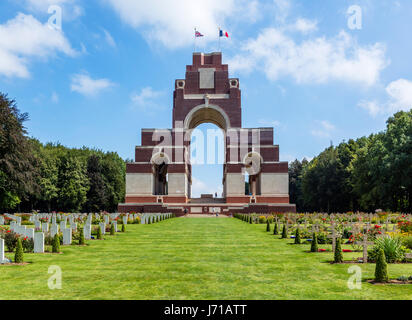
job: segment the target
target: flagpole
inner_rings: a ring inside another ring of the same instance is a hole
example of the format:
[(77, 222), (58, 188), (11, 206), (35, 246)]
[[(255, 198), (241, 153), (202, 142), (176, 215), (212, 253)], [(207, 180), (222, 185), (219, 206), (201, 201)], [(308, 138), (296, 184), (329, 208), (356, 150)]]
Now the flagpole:
[(196, 28), (193, 29), (195, 30), (194, 37), (194, 52), (196, 52)]
[(221, 39), (220, 34), (220, 26), (218, 29), (218, 52), (221, 52), (220, 37)]

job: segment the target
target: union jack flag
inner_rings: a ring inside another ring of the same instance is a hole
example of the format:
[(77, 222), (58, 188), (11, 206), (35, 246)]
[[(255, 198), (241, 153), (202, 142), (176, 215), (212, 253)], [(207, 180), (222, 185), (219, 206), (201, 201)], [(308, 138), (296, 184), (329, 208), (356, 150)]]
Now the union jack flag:
[(199, 32), (200, 31), (195, 30), (195, 37), (203, 37), (204, 35)]

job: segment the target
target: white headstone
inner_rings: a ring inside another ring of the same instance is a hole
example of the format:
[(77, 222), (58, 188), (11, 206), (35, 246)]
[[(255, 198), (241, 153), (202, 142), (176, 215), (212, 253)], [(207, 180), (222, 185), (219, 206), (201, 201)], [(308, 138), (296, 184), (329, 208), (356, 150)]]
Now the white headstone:
[(4, 216), (2, 215), (0, 215), (0, 225), (4, 225)]
[(51, 235), (51, 237), (54, 237), (59, 231), (59, 226), (56, 224), (52, 224), (51, 227), (50, 231)]
[(25, 234), (28, 238), (33, 239), (34, 239), (34, 236), (35, 230), (31, 228), (27, 228), (29, 229), (26, 229), (26, 233)]
[(63, 230), (63, 245), (71, 245), (72, 243), (72, 229), (70, 228), (66, 228), (64, 229)]
[(112, 221), (112, 223), (114, 226), (114, 231), (117, 232), (118, 231), (117, 226), (117, 221)]
[(0, 264), (3, 264), (7, 262), (5, 259), (4, 252), (4, 239), (0, 239)]
[(123, 224), (127, 225), (127, 220), (128, 220), (127, 216), (123, 216), (122, 218)]
[(47, 223), (42, 223), (42, 231), (45, 232), (49, 232), (49, 224)]
[(84, 229), (84, 234), (85, 240), (90, 240), (91, 238), (91, 224), (86, 223), (84, 226), (83, 231)]
[(34, 253), (44, 253), (44, 233), (42, 232), (36, 232), (34, 235)]
[(106, 225), (105, 223), (99, 223), (99, 226), (101, 230), (101, 234), (104, 235), (105, 235)]

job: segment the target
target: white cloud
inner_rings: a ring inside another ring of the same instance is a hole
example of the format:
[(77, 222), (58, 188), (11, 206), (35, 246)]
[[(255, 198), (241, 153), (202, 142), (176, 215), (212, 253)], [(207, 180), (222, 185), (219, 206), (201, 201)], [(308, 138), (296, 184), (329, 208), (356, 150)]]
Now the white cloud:
[(316, 121), (316, 129), (311, 130), (311, 134), (314, 136), (322, 138), (328, 138), (330, 137), (332, 132), (335, 130), (335, 126), (329, 122), (325, 120), (321, 121)]
[(408, 80), (404, 79), (400, 79), (390, 83), (387, 87), (386, 91), (390, 98), (388, 106), (390, 111), (392, 112), (401, 111), (399, 110), (407, 111), (412, 108), (412, 82)]
[(159, 42), (169, 48), (178, 48), (193, 44), (194, 32), (195, 27), (205, 36), (202, 40), (207, 42), (211, 41), (215, 42), (217, 37), (217, 25), (225, 29), (225, 23), (229, 18), (240, 19), (245, 23), (245, 21), (254, 21), (259, 13), (257, 9), (257, 4), (256, 0), (252, 2), (245, 0), (210, 0), (206, 2), (189, 0), (172, 1), (156, 0), (146, 1), (124, 0), (106, 0), (114, 9), (124, 22), (141, 32), (144, 37), (151, 43), (153, 41)]
[(218, 197), (220, 197), (223, 191), (223, 187), (221, 185), (217, 186), (210, 185), (194, 177), (192, 177), (192, 187), (191, 189), (192, 193), (192, 197), (200, 197), (201, 194), (212, 194), (214, 195), (216, 191), (218, 193)]
[(9, 77), (15, 77), (28, 78), (30, 74), (28, 67), (31, 58), (36, 58), (46, 59), (60, 52), (73, 57), (76, 53), (71, 47), (69, 42), (61, 31), (50, 28), (47, 24), (43, 24), (32, 16), (20, 13), (13, 19), (8, 21), (4, 24), (0, 25), (0, 74)]
[(88, 74), (82, 73), (84, 74), (77, 74), (72, 77), (71, 91), (79, 93), (86, 96), (95, 96), (102, 91), (109, 88), (113, 87), (114, 83), (107, 79), (92, 79)]
[(233, 57), (229, 63), (233, 71), (242, 71), (246, 73), (257, 70), (264, 72), (269, 79), (274, 81), (284, 76), (290, 76), (298, 83), (326, 83), (332, 80), (336, 80), (371, 86), (379, 80), (380, 72), (387, 66), (388, 62), (385, 57), (385, 45), (378, 43), (367, 46), (361, 46), (348, 33), (341, 31), (336, 37), (328, 39), (324, 37), (313, 38), (297, 43), (281, 29), (268, 28), (261, 31), (257, 38), (246, 41), (240, 48), (242, 52)]
[(104, 35), (105, 35), (105, 39), (108, 44), (113, 47), (116, 47), (116, 43), (113, 37), (112, 36), (107, 30), (103, 29)]
[(297, 31), (302, 33), (305, 34), (316, 31), (318, 29), (317, 24), (319, 23), (315, 20), (311, 20), (302, 18), (299, 18), (295, 23), (289, 27), (291, 31), (292, 30)]
[(377, 101), (369, 101), (363, 100), (358, 103), (358, 106), (366, 110), (370, 115), (374, 117), (380, 113), (382, 112), (382, 108)]
[(275, 10), (275, 17), (278, 22), (283, 23), (284, 23), (289, 14), (290, 11), (292, 6), (291, 7), (291, 2), (288, 0), (274, 0)]
[(156, 91), (154, 90), (150, 87), (146, 87), (142, 89), (141, 89), (139, 93), (135, 92), (131, 94), (131, 100), (133, 103), (133, 105), (138, 107), (142, 109), (157, 109), (160, 107), (156, 101), (159, 97), (160, 97), (165, 93), (162, 91)]
[(372, 117), (376, 117), (378, 114), (382, 114), (386, 115), (394, 113), (400, 111), (409, 111), (412, 107), (412, 81), (404, 79), (399, 79), (392, 82), (386, 87), (386, 91), (388, 98), (386, 102), (382, 103), (375, 101), (371, 101), (363, 100), (359, 102), (358, 106), (368, 111), (368, 112)]

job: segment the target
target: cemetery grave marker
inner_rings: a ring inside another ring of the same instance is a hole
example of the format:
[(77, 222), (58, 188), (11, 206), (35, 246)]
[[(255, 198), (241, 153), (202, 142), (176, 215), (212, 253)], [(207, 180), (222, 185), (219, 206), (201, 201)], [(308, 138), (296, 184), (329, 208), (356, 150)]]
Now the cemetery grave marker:
[(354, 243), (357, 245), (359, 245), (363, 246), (363, 263), (367, 263), (367, 254), (368, 254), (367, 250), (368, 246), (370, 246), (374, 245), (374, 242), (372, 242), (368, 241), (367, 237), (367, 233), (364, 233), (363, 236), (363, 241)]

